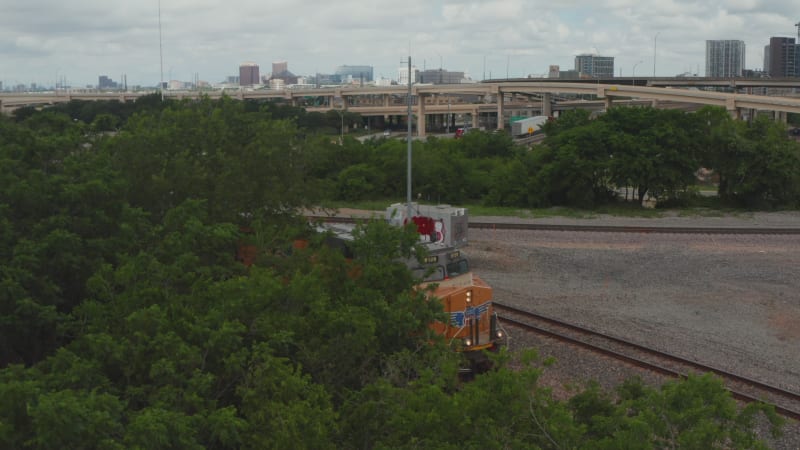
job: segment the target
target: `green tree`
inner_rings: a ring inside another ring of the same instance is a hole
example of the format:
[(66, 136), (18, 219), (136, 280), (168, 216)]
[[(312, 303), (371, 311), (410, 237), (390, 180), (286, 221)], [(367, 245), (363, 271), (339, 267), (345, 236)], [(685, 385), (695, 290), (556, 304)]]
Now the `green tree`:
[(549, 196), (551, 204), (565, 204), (585, 207), (589, 207), (607, 202), (611, 195), (610, 149), (608, 142), (612, 134), (607, 124), (603, 122), (593, 121), (588, 124), (557, 132), (555, 136), (547, 138), (546, 146), (552, 148), (552, 152), (537, 149), (547, 160), (541, 159), (542, 166), (538, 175), (537, 183)]
[(639, 204), (648, 193), (655, 198), (678, 198), (694, 180), (694, 174), (699, 167), (695, 142), (690, 133), (694, 130), (694, 119), (679, 111), (661, 110), (653, 108), (612, 108), (597, 121), (609, 123), (609, 146), (613, 179), (621, 186), (633, 186), (638, 193)]
[(703, 159), (704, 165), (714, 170), (719, 179), (719, 196), (724, 201), (749, 207), (795, 207), (800, 201), (800, 180), (797, 173), (800, 168), (800, 146), (786, 138), (785, 127), (762, 117), (749, 124), (733, 120), (723, 109), (706, 108), (697, 114), (702, 126), (702, 140), (704, 148)]

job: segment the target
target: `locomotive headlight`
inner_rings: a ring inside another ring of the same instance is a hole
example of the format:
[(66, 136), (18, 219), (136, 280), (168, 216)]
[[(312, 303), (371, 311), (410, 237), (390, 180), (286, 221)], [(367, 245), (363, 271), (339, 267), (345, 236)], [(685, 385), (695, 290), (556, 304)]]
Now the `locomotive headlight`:
[(504, 335), (503, 336), (503, 332), (500, 330), (499, 329), (496, 333), (496, 337), (499, 339), (502, 339)]
[(467, 291), (466, 294), (466, 303), (471, 303), (472, 301), (472, 291)]
[(463, 342), (464, 342), (465, 347), (471, 347), (472, 345), (472, 339), (470, 338), (465, 338)]

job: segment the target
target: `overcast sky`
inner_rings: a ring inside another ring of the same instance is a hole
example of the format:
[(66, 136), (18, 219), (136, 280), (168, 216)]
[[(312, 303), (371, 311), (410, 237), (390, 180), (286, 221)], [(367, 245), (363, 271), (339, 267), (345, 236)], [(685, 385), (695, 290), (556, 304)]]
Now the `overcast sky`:
[(191, 81), (194, 77), (214, 83), (238, 72), (238, 65), (249, 60), (260, 65), (262, 74), (270, 73), (272, 61), (286, 60), (294, 74), (332, 73), (338, 65), (373, 65), (376, 77), (396, 78), (401, 61), (410, 53), (414, 66), (466, 71), (473, 79), (533, 76), (545, 76), (551, 63), (572, 70), (575, 54), (592, 53), (615, 57), (615, 75), (631, 76), (635, 65), (637, 75), (654, 75), (667, 76), (688, 72), (704, 74), (705, 39), (740, 39), (746, 43), (746, 68), (762, 68), (764, 47), (771, 36), (797, 36), (798, 0), (549, 0), (403, 0), (399, 1), (309, 0), (295, 2), (284, 0), (161, 0), (161, 42), (159, 38), (159, 0), (2, 0), (0, 11), (0, 80), (7, 87), (18, 83), (48, 85), (64, 79), (72, 86), (96, 85), (101, 73), (118, 81), (126, 73), (129, 85), (156, 86), (160, 78), (159, 42), (163, 49), (164, 79)]

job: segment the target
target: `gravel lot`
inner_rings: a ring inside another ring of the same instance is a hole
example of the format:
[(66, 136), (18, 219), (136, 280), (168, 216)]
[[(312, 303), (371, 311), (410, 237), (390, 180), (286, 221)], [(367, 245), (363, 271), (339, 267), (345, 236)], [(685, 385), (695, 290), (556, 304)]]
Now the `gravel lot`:
[[(496, 300), (565, 320), (789, 389), (800, 392), (800, 235), (725, 235), (637, 234), (537, 231), (470, 230), (468, 251), (474, 271), (493, 286)], [(640, 376), (647, 382), (660, 385), (665, 379), (596, 354), (510, 328), (511, 349), (536, 348), (542, 357), (553, 356), (557, 362), (544, 371), (540, 382), (552, 388), (556, 395), (565, 398), (591, 379), (610, 389), (632, 376)], [(716, 227), (800, 228), (800, 212), (746, 213), (685, 216), (665, 212), (661, 218), (625, 218), (597, 215), (585, 218), (547, 218), (471, 217), (472, 222), (525, 222), (545, 224)], [(772, 439), (761, 429), (771, 448), (800, 450), (800, 423), (788, 422), (782, 438)], [(347, 217), (383, 216), (381, 211), (342, 210), (337, 213)]]
[[(643, 234), (575, 232), (479, 230), (471, 229), (469, 251), (474, 271), (494, 287), (496, 300), (586, 326), (798, 392), (800, 387), (800, 236)], [(562, 386), (595, 379), (608, 388), (640, 371), (536, 337), (536, 343), (525, 340), (514, 343), (512, 349), (535, 344), (542, 354), (556, 356), (557, 364), (546, 370), (544, 380), (558, 392), (566, 392)], [(715, 217), (668, 217), (661, 219), (627, 219), (599, 217), (587, 220), (557, 218), (530, 220), (539, 223), (590, 223), (603, 225), (728, 226), (800, 227), (800, 213), (776, 213)], [(774, 448), (800, 448), (799, 424), (791, 423), (784, 438), (770, 443)], [(482, 221), (515, 219), (479, 217)], [(658, 376), (644, 378), (658, 383)]]

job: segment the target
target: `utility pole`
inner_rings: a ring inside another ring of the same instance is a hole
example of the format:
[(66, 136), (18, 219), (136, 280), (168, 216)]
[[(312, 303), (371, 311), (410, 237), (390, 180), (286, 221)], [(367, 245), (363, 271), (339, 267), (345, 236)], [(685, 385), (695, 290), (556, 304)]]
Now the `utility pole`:
[(412, 215), (411, 195), (412, 189), (412, 106), (412, 80), (411, 57), (410, 54), (407, 59), (408, 71), (407, 112), (407, 185), (406, 220), (410, 222)]

